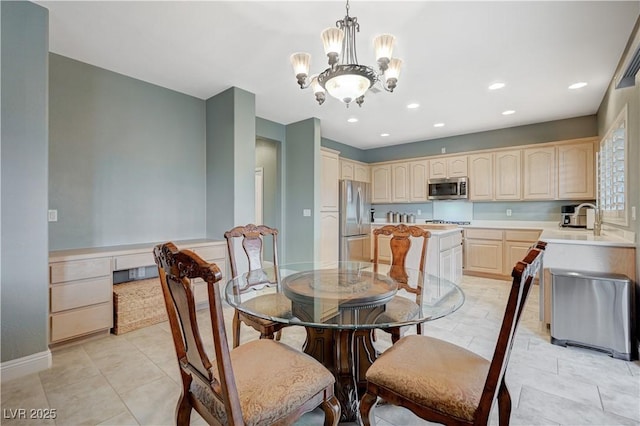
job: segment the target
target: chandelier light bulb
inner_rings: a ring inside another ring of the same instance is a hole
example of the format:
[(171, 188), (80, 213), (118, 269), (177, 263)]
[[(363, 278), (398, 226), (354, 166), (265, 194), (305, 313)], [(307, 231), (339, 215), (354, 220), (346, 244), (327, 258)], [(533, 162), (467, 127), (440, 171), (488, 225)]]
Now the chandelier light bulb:
[(395, 37), (390, 34), (384, 34), (377, 36), (374, 40), (374, 46), (377, 63), (381, 63), (388, 64), (392, 57), (393, 50), (395, 43)]
[(307, 76), (309, 72), (310, 58), (310, 54), (303, 52), (299, 52), (291, 55), (290, 60), (294, 70), (294, 73), (298, 81), (298, 84), (303, 88)]
[(325, 29), (321, 34), (321, 38), (323, 43), (325, 53), (329, 58), (329, 65), (333, 65), (333, 63), (336, 63), (342, 49), (342, 45), (344, 37), (344, 32), (338, 28), (334, 27)]

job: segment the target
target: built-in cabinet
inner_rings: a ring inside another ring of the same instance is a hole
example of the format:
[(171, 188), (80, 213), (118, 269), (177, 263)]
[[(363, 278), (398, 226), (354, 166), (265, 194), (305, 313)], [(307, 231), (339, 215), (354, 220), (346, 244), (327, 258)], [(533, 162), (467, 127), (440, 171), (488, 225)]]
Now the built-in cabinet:
[(437, 158), (430, 159), (429, 178), (431, 179), (438, 178), (461, 177), (468, 177), (467, 158), (466, 154), (461, 156), (457, 156)]
[(465, 274), (501, 278), (509, 277), (516, 262), (523, 259), (529, 249), (537, 240), (541, 231), (532, 229), (506, 229), (484, 228), (465, 228), (464, 233), (464, 268)]
[(595, 198), (595, 137), (575, 140), (523, 146), (522, 148), (489, 150), (473, 152), (463, 155), (423, 158), (400, 162), (377, 163), (371, 166), (372, 178), (372, 203), (426, 202), (428, 198), (427, 183), (428, 179), (469, 176), (469, 200), (474, 201), (569, 200), (587, 200)]
[(375, 165), (371, 167), (371, 190), (372, 192), (371, 197), (372, 203), (390, 203), (392, 198), (391, 191), (391, 164), (383, 164), (381, 165)]
[[(341, 177), (341, 172), (350, 167), (345, 167), (345, 162), (340, 160), (339, 152), (325, 148), (321, 148), (321, 205), (319, 213), (320, 228), (319, 233), (319, 250), (318, 257), (321, 262), (328, 264), (339, 261), (339, 181)], [(354, 163), (349, 162), (351, 167)]]
[[(152, 253), (153, 244), (134, 245), (54, 251), (49, 254), (50, 281), (49, 286), (50, 309), (49, 314), (49, 344), (58, 344), (101, 333), (108, 333), (113, 326), (113, 272), (122, 270), (144, 268), (155, 265)], [(217, 263), (225, 279), (226, 275), (226, 244), (221, 241), (203, 240), (175, 241), (179, 249), (191, 249), (206, 261)], [(195, 300), (199, 308), (208, 305), (206, 285), (201, 281), (193, 281)]]
[(369, 183), (371, 181), (370, 174), (370, 167), (368, 164), (359, 162), (352, 160), (341, 158), (340, 161), (341, 172), (340, 173), (340, 179), (346, 179)]
[(595, 165), (594, 154), (594, 144), (587, 141), (587, 143), (574, 144), (558, 146), (558, 199), (589, 199), (594, 198), (595, 190), (595, 176), (594, 169)]

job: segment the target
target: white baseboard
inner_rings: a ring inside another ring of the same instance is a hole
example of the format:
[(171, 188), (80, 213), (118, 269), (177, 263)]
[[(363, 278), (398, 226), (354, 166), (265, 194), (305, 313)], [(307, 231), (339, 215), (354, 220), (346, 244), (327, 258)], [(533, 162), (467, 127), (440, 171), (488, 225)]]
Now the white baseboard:
[(41, 371), (50, 368), (52, 364), (52, 355), (49, 349), (42, 352), (33, 354), (28, 356), (4, 362), (0, 364), (0, 377), (3, 382), (11, 380)]

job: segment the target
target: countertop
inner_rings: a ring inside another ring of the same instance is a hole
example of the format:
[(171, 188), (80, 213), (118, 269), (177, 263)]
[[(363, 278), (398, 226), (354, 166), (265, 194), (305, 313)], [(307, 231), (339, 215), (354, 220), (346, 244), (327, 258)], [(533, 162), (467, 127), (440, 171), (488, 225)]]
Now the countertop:
[[(463, 228), (457, 227), (458, 228), (446, 229), (438, 229), (426, 228), (433, 236), (438, 236), (447, 235), (452, 233), (461, 232)], [(423, 222), (409, 223), (401, 223), (379, 222), (375, 222), (371, 224), (372, 226), (379, 227), (387, 225), (392, 225), (396, 226), (402, 224), (409, 226), (418, 226), (422, 227), (428, 224)]]
[(548, 243), (562, 244), (602, 246), (623, 247), (635, 247), (635, 242), (626, 238), (603, 231), (600, 236), (595, 236), (592, 230), (575, 230), (553, 229), (545, 229), (539, 239)]

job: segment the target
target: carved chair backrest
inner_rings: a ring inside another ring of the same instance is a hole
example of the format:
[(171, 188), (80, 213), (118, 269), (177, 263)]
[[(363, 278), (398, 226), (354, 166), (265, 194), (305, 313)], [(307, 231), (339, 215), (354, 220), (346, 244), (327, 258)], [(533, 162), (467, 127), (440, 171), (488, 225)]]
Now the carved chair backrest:
[[(221, 271), (215, 263), (208, 263), (189, 250), (178, 250), (174, 243), (158, 244), (154, 249), (154, 256), (158, 269), (170, 326), (183, 381), (183, 389), (188, 390), (193, 379), (211, 388), (224, 404), (227, 418), (231, 424), (242, 424), (242, 412), (232, 369), (222, 310), (222, 304), (217, 284), (222, 278)], [(215, 354), (215, 367), (211, 362), (204, 349), (197, 322), (195, 302), (190, 280), (202, 278), (207, 285)], [(214, 377), (212, 367), (217, 368), (219, 380)]]
[[(412, 246), (412, 239), (421, 238), (421, 244), (419, 252), (419, 263), (418, 268), (420, 272), (425, 273), (426, 256), (429, 238), (432, 234), (428, 231), (416, 226), (408, 226), (401, 224), (399, 225), (388, 225), (378, 228), (373, 231), (374, 237), (374, 264), (378, 265), (379, 259), (379, 251), (380, 247), (379, 238), (380, 235), (392, 236), (390, 244), (392, 259), (389, 275), (401, 284), (408, 284), (408, 274), (406, 270), (406, 264), (407, 258)], [(404, 290), (415, 292), (417, 289), (406, 286)]]
[(487, 420), (490, 412), (491, 406), (497, 395), (500, 384), (506, 371), (513, 343), (514, 336), (533, 281), (540, 268), (546, 243), (538, 242), (530, 249), (522, 261), (517, 262), (512, 271), (513, 279), (495, 349), (478, 408), (475, 415), (477, 421), (482, 419)]
[(238, 226), (224, 233), (227, 243), (232, 277), (236, 277), (243, 273), (263, 269), (264, 265), (263, 258), (264, 247), (263, 246), (265, 238), (271, 238), (272, 245), (271, 250), (273, 254), (272, 262), (276, 273), (276, 282), (279, 282), (278, 271), (277, 238), (278, 230), (264, 225), (258, 225), (251, 224), (244, 226)]

